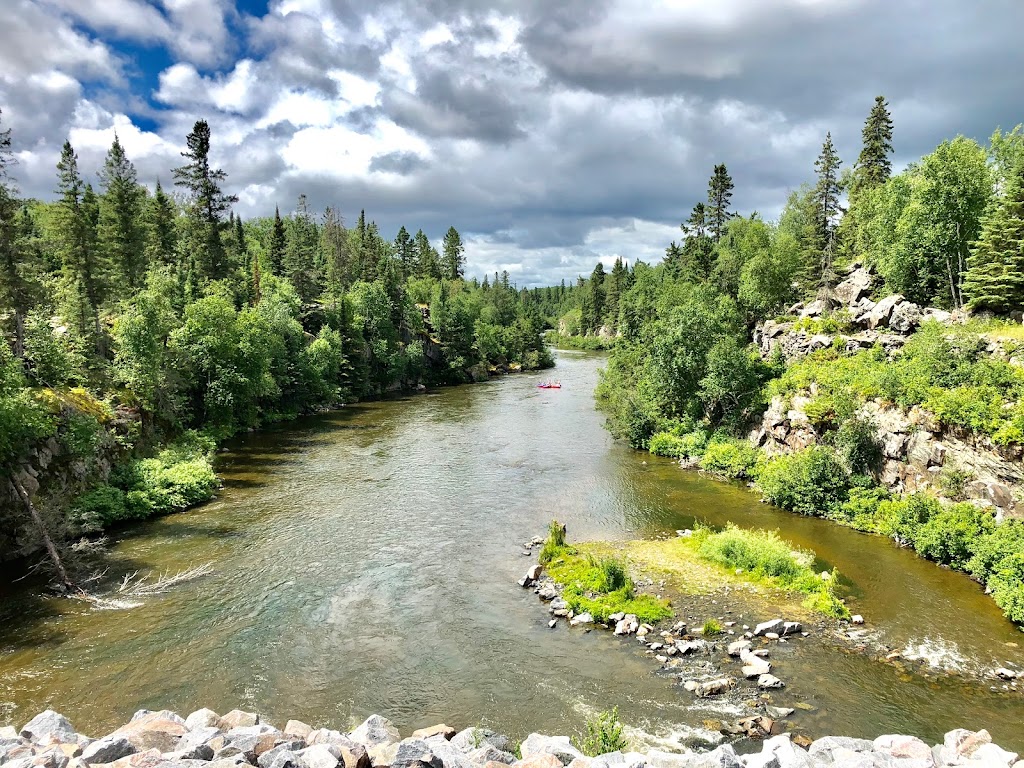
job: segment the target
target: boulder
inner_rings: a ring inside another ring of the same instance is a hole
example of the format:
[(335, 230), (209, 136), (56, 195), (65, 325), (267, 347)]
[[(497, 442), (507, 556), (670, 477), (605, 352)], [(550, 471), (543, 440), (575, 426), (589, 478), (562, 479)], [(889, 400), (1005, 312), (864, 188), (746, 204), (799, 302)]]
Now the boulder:
[(217, 727), (209, 726), (195, 728), (182, 735), (175, 746), (175, 751), (187, 751), (197, 746), (211, 743), (216, 737), (224, 735)]
[(240, 727), (246, 727), (258, 725), (260, 721), (258, 714), (235, 709), (229, 712), (222, 717), (220, 721), (220, 727), (225, 731)]
[(38, 745), (48, 745), (62, 743), (72, 743), (77, 741), (77, 734), (70, 722), (62, 715), (52, 710), (48, 709), (31, 719), (20, 731), (20, 736)]
[(910, 736), (889, 734), (880, 736), (873, 741), (874, 751), (898, 759), (904, 768), (933, 768), (935, 764), (935, 759), (930, 747), (920, 739)]
[(557, 757), (551, 754), (543, 753), (538, 753), (524, 758), (516, 763), (517, 768), (562, 768), (563, 764)]
[(852, 271), (849, 276), (835, 287), (833, 296), (842, 304), (849, 306), (856, 304), (862, 298), (868, 295), (873, 281), (873, 276), (864, 266)]
[(160, 751), (156, 749), (149, 749), (118, 759), (111, 763), (105, 764), (109, 768), (154, 768), (165, 761)]
[(417, 738), (428, 739), (435, 736), (442, 736), (447, 740), (451, 740), (457, 733), (455, 729), (443, 723), (432, 726), (415, 730), (412, 734), (412, 738)]
[(295, 720), (288, 720), (283, 731), (286, 736), (293, 736), (305, 740), (313, 730), (311, 726), (301, 721)]
[(430, 745), (423, 739), (405, 739), (397, 744), (397, 749), (394, 757), (390, 764), (392, 768), (422, 768), (426, 766), (433, 768), (444, 768), (443, 761), (432, 752)]
[(304, 768), (338, 768), (340, 762), (340, 758), (330, 746), (326, 744), (318, 744), (306, 748), (296, 752)]
[(575, 758), (584, 756), (570, 742), (569, 738), (565, 736), (546, 736), (541, 734), (531, 733), (521, 745), (520, 752), (524, 759), (534, 755), (545, 754), (552, 755), (559, 759), (564, 766), (572, 762)]
[(993, 743), (980, 745), (975, 751), (971, 759), (973, 763), (979, 766), (992, 766), (996, 768), (1008, 768), (1015, 765), (1018, 759), (1018, 754), (1005, 750)]
[(846, 737), (826, 736), (813, 741), (808, 749), (809, 755), (813, 757), (823, 756), (831, 761), (833, 752), (842, 749), (854, 752), (870, 752), (874, 750), (874, 743), (869, 740)]
[(389, 744), (385, 743), (367, 748), (367, 750), (372, 766), (390, 766), (397, 755), (398, 743)]
[(209, 709), (204, 708), (191, 713), (185, 720), (185, 725), (190, 731), (197, 728), (218, 727), (221, 719), (217, 713)]
[(138, 751), (127, 738), (110, 735), (92, 742), (83, 750), (81, 757), (87, 764), (98, 763), (109, 763), (132, 754)]
[(920, 325), (922, 321), (922, 313), (920, 308), (917, 304), (907, 301), (898, 303), (893, 309), (889, 319), (889, 327), (898, 332), (904, 334), (908, 334)]
[(587, 611), (572, 618), (570, 621), (570, 626), (576, 626), (588, 624), (592, 624), (594, 620), (593, 616)]
[(784, 629), (785, 622), (781, 619), (775, 619), (757, 624), (753, 634), (756, 636), (762, 636), (768, 633), (775, 633), (781, 635)]
[[(233, 728), (221, 737), (212, 739), (210, 743), (214, 748), (230, 746), (237, 748), (244, 754), (248, 762), (255, 762), (260, 755), (274, 747), (284, 736), (281, 732), (271, 726), (265, 724), (243, 727)], [(222, 745), (216, 744), (221, 738), (223, 741)]]
[(559, 593), (553, 584), (548, 583), (540, 587), (537, 593), (541, 600), (546, 601), (552, 601), (558, 597)]
[(709, 647), (708, 641), (698, 639), (689, 641), (679, 640), (675, 642), (675, 647), (680, 655), (690, 655), (705, 652)]
[(729, 677), (722, 677), (702, 682), (690, 681), (695, 683), (691, 690), (697, 696), (703, 698), (720, 695), (729, 691), (735, 686), (736, 682), (735, 678)]
[(475, 765), (479, 766), (483, 766), (489, 763), (496, 763), (510, 765), (516, 762), (516, 757), (511, 753), (499, 750), (489, 744), (484, 745), (467, 753), (466, 756), (469, 761)]
[(771, 669), (771, 664), (767, 661), (751, 653), (747, 650), (740, 652), (740, 657), (743, 664), (742, 673), (747, 679), (758, 678), (769, 673)]
[(467, 728), (455, 735), (451, 740), (453, 745), (462, 751), (467, 753), (488, 745), (501, 752), (510, 752), (513, 746), (508, 737), (486, 728)]
[(769, 674), (763, 674), (758, 678), (758, 682), (757, 684), (759, 688), (768, 690), (775, 689), (782, 689), (786, 684), (781, 680), (773, 675)]
[(710, 752), (693, 756), (689, 764), (693, 768), (743, 768), (743, 764), (736, 753), (731, 744), (724, 744), (717, 747)]
[(739, 719), (736, 724), (737, 728), (745, 735), (749, 738), (757, 739), (761, 739), (771, 734), (771, 732), (775, 725), (774, 720), (766, 716), (760, 715), (756, 715), (750, 717)]
[(802, 623), (797, 622), (787, 621), (783, 623), (783, 628), (780, 634), (784, 636), (797, 634), (803, 631)]
[(285, 768), (285, 764), (299, 765), (299, 759), (297, 752), (307, 746), (304, 741), (297, 740), (283, 742), (264, 752), (257, 758), (256, 763), (259, 768)]
[(636, 616), (631, 614), (625, 616), (617, 622), (614, 631), (614, 635), (627, 635), (634, 634), (639, 628), (639, 622)]
[(866, 316), (867, 324), (869, 328), (874, 329), (881, 327), (887, 327), (891, 316), (895, 307), (906, 299), (902, 294), (894, 294), (880, 300)]
[(727, 649), (728, 656), (740, 657), (743, 651), (750, 649), (752, 644), (751, 644), (750, 640), (742, 639), (730, 643)]
[(369, 747), (381, 744), (397, 743), (402, 739), (398, 730), (391, 721), (379, 715), (374, 714), (369, 717), (349, 735), (351, 740)]
[(66, 768), (70, 760), (69, 756), (67, 755), (56, 746), (37, 754), (31, 761), (33, 768)]
[(161, 753), (174, 751), (181, 737), (188, 733), (184, 720), (166, 711), (138, 713), (129, 723), (116, 731), (112, 735), (126, 738), (140, 752), (157, 748)]
[(18, 730), (13, 726), (2, 726), (0, 729), (0, 741), (16, 740), (19, 739)]

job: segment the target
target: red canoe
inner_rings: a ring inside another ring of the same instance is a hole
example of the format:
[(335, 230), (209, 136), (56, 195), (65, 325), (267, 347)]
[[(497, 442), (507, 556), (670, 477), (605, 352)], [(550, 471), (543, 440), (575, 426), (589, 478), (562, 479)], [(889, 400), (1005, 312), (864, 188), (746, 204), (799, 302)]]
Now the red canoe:
[(552, 389), (560, 389), (561, 387), (560, 383), (556, 384), (546, 383), (541, 383), (537, 384), (537, 388)]

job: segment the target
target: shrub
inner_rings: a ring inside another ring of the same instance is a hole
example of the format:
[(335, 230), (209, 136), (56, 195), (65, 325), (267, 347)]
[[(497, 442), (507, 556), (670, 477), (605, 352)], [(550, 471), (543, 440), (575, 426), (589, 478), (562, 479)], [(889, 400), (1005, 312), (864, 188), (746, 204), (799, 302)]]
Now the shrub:
[(625, 566), (622, 562), (613, 558), (609, 558), (602, 561), (600, 565), (603, 577), (603, 592), (612, 592), (628, 588), (632, 592)]
[(79, 497), (75, 502), (69, 516), (72, 522), (84, 531), (98, 531), (115, 522), (130, 518), (124, 490), (105, 484)]
[(723, 625), (717, 620), (712, 618), (705, 621), (702, 627), (702, 634), (706, 636), (713, 636), (721, 634), (723, 631)]
[(829, 436), (829, 441), (839, 457), (851, 474), (867, 474), (878, 469), (883, 458), (882, 447), (878, 439), (876, 426), (870, 419), (854, 417), (847, 420), (833, 433)]
[(987, 584), (990, 578), (1003, 562), (1015, 553), (1024, 552), (1024, 522), (1016, 520), (1007, 520), (993, 529), (988, 535), (981, 537), (974, 547), (974, 553), (967, 567), (970, 573), (981, 582)]
[(965, 502), (941, 510), (929, 518), (916, 532), (914, 546), (918, 553), (927, 558), (950, 566), (959, 570), (965, 570), (973, 554), (973, 549), (982, 537), (990, 533), (995, 526), (993, 516)]
[(777, 506), (807, 515), (825, 515), (832, 516), (846, 499), (850, 480), (848, 472), (832, 449), (821, 447), (812, 447), (796, 453), (771, 459), (760, 468), (758, 474), (758, 484), (765, 499)]
[(578, 553), (570, 547), (560, 547), (546, 567), (552, 579), (564, 587), (562, 596), (575, 613), (589, 613), (598, 621), (605, 621), (614, 613), (628, 613), (636, 615), (641, 622), (656, 622), (671, 615), (667, 602), (646, 594), (636, 595), (624, 563), (613, 558), (598, 560), (591, 555)]
[(881, 502), (878, 507), (876, 528), (878, 533), (892, 538), (902, 545), (915, 546), (916, 538), (920, 529), (931, 519), (941, 511), (941, 505), (935, 497), (921, 493), (906, 496), (900, 499)]
[(543, 566), (555, 559), (566, 548), (565, 535), (565, 526), (556, 520), (552, 520), (549, 524), (547, 537), (539, 554), (539, 561)]
[(1024, 552), (1015, 552), (1001, 562), (996, 571), (989, 580), (987, 586), (991, 589), (993, 598), (996, 603), (1010, 620), (1017, 624), (1024, 624)]
[(739, 440), (730, 440), (711, 442), (706, 448), (701, 459), (700, 466), (703, 470), (729, 478), (741, 478), (749, 475), (757, 460), (757, 452), (749, 443)]
[(651, 436), (648, 445), (649, 453), (660, 456), (671, 458), (681, 458), (684, 454), (682, 448), (683, 439), (680, 437), (667, 432), (659, 432)]
[(850, 489), (847, 500), (842, 503), (829, 517), (861, 531), (872, 532), (877, 532), (877, 514), (879, 505), (890, 498), (888, 490), (879, 486), (855, 487)]
[(587, 719), (585, 727), (587, 731), (578, 744), (581, 751), (586, 755), (593, 757), (613, 752), (624, 751), (629, 745), (623, 735), (623, 726), (618, 719), (617, 707), (610, 710), (604, 711)]

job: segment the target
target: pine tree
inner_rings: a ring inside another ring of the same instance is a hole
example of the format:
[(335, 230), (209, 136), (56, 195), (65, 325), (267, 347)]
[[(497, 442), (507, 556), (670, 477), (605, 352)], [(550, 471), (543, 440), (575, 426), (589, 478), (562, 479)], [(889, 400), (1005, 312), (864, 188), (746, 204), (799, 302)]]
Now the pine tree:
[(445, 279), (452, 280), (462, 279), (464, 272), (465, 263), (464, 252), (464, 245), (458, 231), (452, 225), (446, 233), (443, 240), (443, 250), (442, 271)]
[(176, 218), (177, 212), (173, 199), (165, 193), (158, 179), (153, 198), (148, 202), (146, 214), (145, 252), (147, 263), (174, 264), (177, 246)]
[(348, 234), (340, 214), (332, 205), (325, 210), (321, 229), (320, 248), (325, 265), (327, 286), (333, 297), (350, 282), (350, 255), (348, 241)]
[(837, 248), (836, 237), (841, 211), (840, 200), (839, 166), (841, 162), (834, 148), (830, 131), (826, 137), (821, 153), (815, 163), (818, 180), (813, 196), (815, 215), (814, 220), (816, 245), (819, 256), (819, 265), (818, 280), (823, 301), (830, 301), (831, 290), (835, 280), (833, 264)]
[(300, 194), (295, 215), (291, 219), (287, 234), (287, 244), (284, 259), (285, 272), (300, 296), (305, 301), (311, 301), (319, 291), (319, 281), (315, 266), (318, 235), (316, 225), (309, 211), (306, 195)]
[(413, 239), (404, 226), (401, 227), (394, 241), (395, 254), (401, 266), (403, 278), (407, 278), (415, 273), (416, 251)]
[(728, 221), (735, 215), (728, 210), (734, 186), (733, 182), (724, 164), (719, 164), (714, 166), (713, 174), (710, 179), (708, 193), (707, 224), (712, 239), (716, 244), (720, 241)]
[(663, 261), (666, 274), (673, 279), (677, 279), (680, 277), (683, 263), (684, 253), (682, 248), (675, 241), (671, 241), (666, 250)]
[(689, 217), (679, 226), (686, 236), (682, 248), (682, 258), (677, 276), (683, 276), (690, 279), (705, 280), (710, 276), (714, 265), (714, 241), (708, 233), (709, 223), (707, 206), (699, 202), (694, 207)]
[[(442, 278), (437, 250), (433, 248), (424, 232), (420, 228), (414, 237), (417, 263), (417, 273), (419, 277), (426, 277), (438, 279)], [(499, 281), (495, 274), (495, 285)]]
[(11, 129), (0, 130), (0, 306), (9, 306), (13, 312), (14, 330), (14, 354), (19, 358), (24, 357), (25, 318), (34, 305), (38, 287), (37, 281), (42, 270), (39, 260), (33, 249), (26, 248), (24, 227), (18, 213), (17, 190), (9, 174), (9, 169), (15, 162), (11, 149)]
[(963, 284), (963, 293), (969, 297), (969, 307), (973, 310), (989, 310), (1001, 313), (1024, 309), (1024, 161), (1007, 180), (1003, 195), (993, 200), (982, 220), (981, 234), (967, 261), (967, 271)]
[(270, 234), (270, 239), (267, 248), (269, 266), (272, 274), (281, 277), (284, 273), (284, 259), (287, 242), (285, 226), (280, 216), (279, 207), (275, 206), (274, 219)]
[(855, 167), (850, 193), (853, 198), (861, 191), (879, 186), (887, 181), (891, 173), (891, 163), (893, 124), (884, 96), (877, 96), (873, 107), (865, 123), (862, 133), (863, 145)]
[(606, 280), (606, 289), (604, 307), (605, 322), (614, 330), (618, 328), (619, 302), (621, 295), (625, 288), (626, 279), (624, 266), (621, 257), (617, 257), (610, 274)]
[(211, 132), (206, 120), (199, 120), (194, 125), (193, 131), (187, 136), (187, 151), (181, 153), (189, 162), (172, 171), (176, 184), (186, 189), (190, 196), (188, 248), (193, 261), (192, 280), (201, 282), (212, 279), (221, 279), (227, 275), (227, 267), (221, 231), (224, 215), (237, 200), (235, 196), (225, 194), (221, 186), (228, 176), (224, 170), (210, 167)]
[(605, 304), (605, 281), (606, 275), (602, 263), (598, 261), (587, 283), (587, 290), (589, 313), (581, 318), (583, 325), (587, 332), (597, 332), (603, 323)]
[(118, 278), (118, 284), (133, 292), (141, 287), (146, 266), (142, 214), (145, 193), (138, 183), (135, 167), (127, 158), (116, 133), (99, 176), (103, 193), (100, 200), (99, 219), (99, 243)]
[(65, 319), (74, 327), (80, 339), (90, 340), (101, 355), (104, 349), (99, 318), (99, 308), (105, 296), (106, 282), (105, 265), (96, 247), (94, 214), (95, 194), (83, 182), (78, 170), (77, 157), (69, 141), (65, 141), (58, 166), (58, 201), (56, 206), (54, 226), (57, 252), (61, 262), (63, 304)]

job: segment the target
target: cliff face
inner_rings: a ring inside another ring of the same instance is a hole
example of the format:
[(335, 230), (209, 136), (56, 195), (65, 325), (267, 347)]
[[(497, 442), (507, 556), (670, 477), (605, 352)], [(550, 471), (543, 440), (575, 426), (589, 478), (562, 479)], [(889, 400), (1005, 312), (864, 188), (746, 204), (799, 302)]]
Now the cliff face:
[[(894, 492), (905, 493), (927, 490), (993, 509), (998, 518), (1024, 515), (1024, 450), (1019, 445), (999, 446), (989, 438), (963, 430), (943, 428), (935, 416), (917, 405), (907, 411), (880, 400), (868, 400), (857, 407), (857, 415), (874, 424), (884, 460), (876, 479)], [(820, 301), (791, 307), (792, 321), (768, 321), (755, 328), (754, 341), (764, 359), (780, 355), (789, 365), (814, 352), (828, 348), (851, 354), (880, 345), (891, 359), (923, 323), (930, 320), (951, 326), (964, 322), (965, 313), (920, 307), (897, 293), (874, 301), (868, 297), (874, 278), (866, 268), (859, 267), (837, 286), (829, 306)], [(794, 452), (816, 444), (824, 437), (807, 413), (818, 392), (814, 384), (790, 397), (774, 397), (759, 424), (750, 432), (750, 441), (770, 454)], [(983, 354), (1022, 366), (1013, 346), (987, 339)]]

